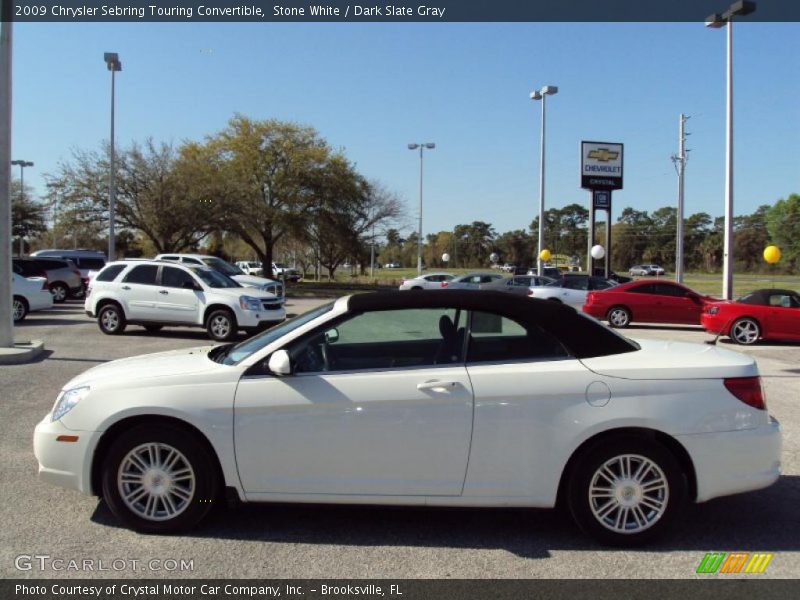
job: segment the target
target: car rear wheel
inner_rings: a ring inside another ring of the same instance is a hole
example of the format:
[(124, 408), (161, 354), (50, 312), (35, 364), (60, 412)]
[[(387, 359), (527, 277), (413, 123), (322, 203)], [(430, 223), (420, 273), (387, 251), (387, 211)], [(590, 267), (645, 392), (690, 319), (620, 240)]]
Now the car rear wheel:
[(760, 336), (760, 326), (754, 319), (748, 318), (741, 318), (734, 322), (729, 333), (731, 339), (735, 342), (742, 345), (751, 345), (757, 342)]
[(118, 335), (123, 333), (126, 327), (127, 321), (121, 308), (114, 304), (107, 304), (100, 309), (97, 319), (100, 330), (104, 333), (110, 335)]
[(631, 315), (629, 310), (625, 307), (619, 306), (615, 306), (608, 311), (607, 316), (607, 321), (611, 327), (620, 328), (625, 328), (631, 323)]
[(237, 327), (235, 316), (228, 309), (219, 309), (212, 312), (208, 317), (206, 323), (206, 327), (209, 337), (217, 341), (227, 341), (231, 339), (236, 335)]
[(169, 533), (187, 529), (195, 525), (205, 517), (219, 496), (219, 482), (217, 465), (209, 450), (192, 434), (179, 428), (163, 425), (145, 424), (125, 432), (112, 445), (103, 466), (102, 477), (103, 497), (114, 515), (134, 530), (146, 533)]
[(685, 502), (688, 487), (684, 473), (675, 457), (661, 444), (644, 438), (627, 437), (598, 443), (582, 454), (571, 474), (567, 490), (568, 506), (575, 521), (582, 530), (602, 543), (618, 546), (633, 546), (649, 541), (663, 533)]
[(67, 298), (69, 294), (69, 289), (64, 283), (60, 282), (55, 282), (50, 284), (49, 288), (53, 297), (53, 301), (57, 303), (63, 303)]
[(22, 297), (18, 296), (14, 296), (12, 308), (13, 322), (17, 323), (25, 319), (29, 310), (28, 304), (26, 300)]

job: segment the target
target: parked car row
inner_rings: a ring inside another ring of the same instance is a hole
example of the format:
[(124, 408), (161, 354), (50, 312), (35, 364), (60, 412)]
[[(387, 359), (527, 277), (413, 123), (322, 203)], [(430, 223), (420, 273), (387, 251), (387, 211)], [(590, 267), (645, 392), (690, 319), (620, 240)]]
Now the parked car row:
[(52, 308), (53, 304), (53, 295), (49, 289), (47, 279), (43, 277), (25, 277), (12, 272), (12, 315), (14, 323), (20, 322), (25, 319), (29, 312)]

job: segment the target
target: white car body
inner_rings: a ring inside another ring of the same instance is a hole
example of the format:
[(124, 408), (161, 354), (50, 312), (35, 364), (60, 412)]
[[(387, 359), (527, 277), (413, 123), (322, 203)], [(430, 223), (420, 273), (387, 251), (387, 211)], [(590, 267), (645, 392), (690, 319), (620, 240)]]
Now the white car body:
[(238, 261), (234, 264), (246, 275), (250, 275), (259, 276), (263, 275), (263, 268), (261, 263), (256, 261)]
[[(123, 309), (126, 321), (135, 324), (153, 324), (181, 326), (185, 325), (204, 326), (210, 309), (214, 307), (226, 307), (233, 313), (240, 329), (257, 329), (266, 325), (284, 321), (286, 317), (285, 308), (274, 294), (255, 288), (240, 287), (222, 288), (211, 287), (195, 274), (191, 266), (168, 261), (124, 260), (111, 263), (105, 266), (125, 265), (112, 281), (101, 281), (103, 270), (93, 280), (85, 301), (84, 308), (87, 315), (93, 318), (97, 316), (102, 306), (110, 302), (117, 304)], [(189, 274), (201, 289), (185, 289), (158, 284), (142, 284), (126, 282), (127, 275), (139, 265), (153, 265), (174, 267)], [(241, 297), (250, 297), (260, 300), (257, 311), (242, 307)], [(190, 265), (196, 269), (210, 270), (206, 266)]]
[(448, 284), (455, 276), (449, 273), (439, 272), (441, 273), (432, 273), (423, 275), (408, 279), (404, 279), (402, 284), (399, 286), (399, 290), (439, 289), (443, 289), (447, 288)]
[[(596, 291), (617, 285), (615, 283), (601, 278), (588, 277), (588, 287), (585, 289), (580, 289), (569, 283), (565, 284), (568, 286), (572, 285), (574, 287), (558, 287), (554, 285), (538, 286), (529, 287), (529, 297), (560, 302), (581, 311), (589, 291)], [(586, 276), (568, 276), (565, 281), (583, 281)]]
[(21, 321), (25, 316), (29, 312), (49, 309), (53, 307), (53, 297), (47, 285), (47, 279), (42, 277), (35, 277), (25, 278), (12, 272), (12, 315), (15, 322)]
[(273, 294), (283, 302), (284, 294), (283, 286), (280, 282), (267, 278), (243, 273), (239, 268), (216, 257), (209, 255), (172, 253), (158, 254), (154, 260), (166, 260), (191, 265), (211, 266), (244, 286), (262, 289)]
[[(725, 378), (758, 378), (758, 368), (750, 356), (707, 345), (642, 340), (639, 350), (580, 359), (565, 355), (557, 360), (495, 360), (413, 367), (324, 371), (278, 376), (274, 371), (262, 374), (266, 359), (331, 327), (349, 312), (354, 297), (346, 297), (296, 325), (287, 322), (285, 335), (264, 334), (266, 342), (235, 364), (221, 364), (209, 358), (210, 348), (185, 349), (113, 361), (90, 369), (65, 384), (54, 411), (66, 393), (81, 392), (82, 398), (55, 420), (51, 411), (35, 428), (34, 447), (42, 480), (86, 493), (97, 493), (96, 452), (108, 447), (105, 432), (119, 432), (130, 419), (159, 418), (186, 425), (205, 438), (218, 460), (223, 483), (243, 501), (388, 504), (411, 505), (553, 507), (571, 459), (590, 444), (621, 431), (648, 431), (685, 460), (692, 500), (697, 501), (767, 487), (779, 478), (781, 431), (767, 411), (748, 405), (726, 389)], [(478, 292), (489, 303), (522, 302), (534, 309), (586, 320), (587, 328), (604, 327), (587, 317), (566, 313), (567, 309), (498, 293)], [(398, 294), (410, 302), (425, 302), (432, 296), (447, 299), (449, 292)], [(400, 302), (384, 293), (360, 302)], [(70, 436), (69, 443), (56, 441), (59, 436)]]

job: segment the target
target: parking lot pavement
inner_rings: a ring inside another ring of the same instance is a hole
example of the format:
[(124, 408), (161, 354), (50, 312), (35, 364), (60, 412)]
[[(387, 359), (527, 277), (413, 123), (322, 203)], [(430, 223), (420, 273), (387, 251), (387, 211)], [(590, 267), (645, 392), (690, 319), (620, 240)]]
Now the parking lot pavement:
[[(25, 365), (0, 367), (0, 385), (3, 415), (0, 424), (0, 491), (0, 576), (5, 577), (122, 577), (147, 576), (217, 577), (554, 578), (692, 578), (706, 551), (774, 552), (774, 557), (762, 577), (800, 577), (800, 367), (800, 346), (769, 343), (744, 350), (720, 339), (719, 345), (756, 356), (763, 374), (770, 412), (782, 422), (784, 438), (783, 478), (769, 489), (689, 507), (666, 541), (638, 550), (601, 549), (575, 530), (569, 519), (557, 512), (544, 510), (446, 509), (262, 505), (218, 510), (213, 519), (188, 535), (144, 536), (119, 527), (101, 501), (38, 482), (31, 441), (34, 425), (49, 411), (61, 386), (78, 373), (101, 362), (144, 353), (209, 344), (203, 329), (171, 329), (152, 335), (133, 325), (124, 336), (104, 336), (78, 303), (69, 302), (47, 312), (31, 314), (17, 330), (17, 338), (44, 339), (47, 351), (40, 361)], [(17, 570), (14, 559), (21, 555), (47, 555), (55, 559), (91, 561), (97, 571), (102, 560), (107, 572)], [(698, 328), (636, 326), (623, 332), (631, 337), (700, 341), (712, 339)], [(287, 312), (297, 314), (324, 301), (290, 299)], [(170, 560), (191, 561), (192, 570), (170, 571)]]

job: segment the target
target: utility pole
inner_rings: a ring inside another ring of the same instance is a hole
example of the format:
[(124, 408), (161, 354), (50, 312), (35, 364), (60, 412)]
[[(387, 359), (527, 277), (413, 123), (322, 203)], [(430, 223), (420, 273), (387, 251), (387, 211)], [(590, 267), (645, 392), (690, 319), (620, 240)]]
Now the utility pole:
[(683, 217), (684, 211), (684, 181), (685, 167), (688, 160), (688, 151), (685, 147), (686, 137), (691, 134), (685, 133), (685, 123), (690, 117), (680, 113), (679, 126), (679, 147), (678, 154), (671, 157), (677, 173), (678, 177), (677, 219), (676, 244), (676, 259), (675, 280), (679, 283), (683, 283), (684, 268), (684, 221)]
[(11, 244), (11, 199), (10, 194), (11, 172), (11, 155), (12, 67), (12, 4), (4, 0), (0, 6), (0, 348), (14, 347), (12, 307), (12, 291), (11, 287), (12, 275)]

